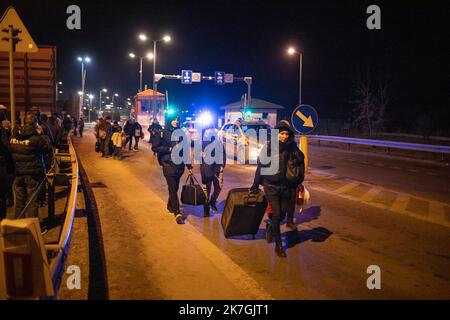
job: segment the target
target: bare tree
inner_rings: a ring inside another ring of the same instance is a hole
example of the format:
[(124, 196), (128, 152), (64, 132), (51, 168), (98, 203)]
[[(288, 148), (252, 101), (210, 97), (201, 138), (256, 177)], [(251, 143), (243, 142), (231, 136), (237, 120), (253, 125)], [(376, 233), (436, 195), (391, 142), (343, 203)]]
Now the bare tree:
[(355, 85), (354, 94), (355, 98), (350, 102), (355, 106), (352, 112), (354, 126), (362, 130), (372, 136), (374, 132), (378, 132), (383, 129), (385, 120), (385, 112), (390, 102), (387, 82), (368, 71), (363, 75), (359, 72)]

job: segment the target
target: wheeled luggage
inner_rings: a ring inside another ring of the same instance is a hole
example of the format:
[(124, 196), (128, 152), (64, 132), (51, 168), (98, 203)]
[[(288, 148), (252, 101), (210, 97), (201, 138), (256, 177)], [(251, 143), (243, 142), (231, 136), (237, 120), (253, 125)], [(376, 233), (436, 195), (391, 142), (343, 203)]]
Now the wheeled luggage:
[(223, 213), (221, 221), (225, 237), (236, 236), (250, 234), (255, 235), (258, 231), (267, 206), (267, 201), (264, 194), (260, 189), (258, 194), (251, 194), (248, 188), (236, 188), (229, 191)]

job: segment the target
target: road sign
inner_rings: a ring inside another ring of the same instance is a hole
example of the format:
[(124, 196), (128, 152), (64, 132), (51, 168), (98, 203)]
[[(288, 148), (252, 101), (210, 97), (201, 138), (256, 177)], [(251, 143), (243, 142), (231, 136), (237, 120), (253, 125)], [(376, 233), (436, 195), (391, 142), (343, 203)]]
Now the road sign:
[(232, 74), (225, 74), (225, 78), (224, 82), (227, 83), (233, 83), (234, 81), (234, 75)]
[[(13, 26), (13, 28), (21, 32), (16, 35), (21, 41), (17, 42), (15, 48), (15, 52), (21, 52), (26, 53), (33, 52), (37, 52), (38, 48), (16, 11), (11, 5), (5, 12), (3, 16), (0, 21), (0, 35), (1, 33), (0, 42), (0, 51), (9, 51), (9, 41), (2, 40), (5, 36), (7, 38), (9, 26)], [(6, 32), (3, 31), (6, 30)]]
[(192, 82), (201, 82), (201, 73), (192, 73)]
[(182, 84), (192, 84), (192, 70), (182, 70), (181, 81)]
[(224, 85), (225, 83), (225, 72), (222, 72), (218, 71), (220, 72), (215, 72), (215, 84), (218, 85)]
[(311, 106), (302, 104), (294, 110), (291, 117), (291, 121), (294, 128), (298, 133), (303, 134), (307, 134), (313, 131), (316, 126), (317, 126), (318, 122), (318, 115), (315, 109)]

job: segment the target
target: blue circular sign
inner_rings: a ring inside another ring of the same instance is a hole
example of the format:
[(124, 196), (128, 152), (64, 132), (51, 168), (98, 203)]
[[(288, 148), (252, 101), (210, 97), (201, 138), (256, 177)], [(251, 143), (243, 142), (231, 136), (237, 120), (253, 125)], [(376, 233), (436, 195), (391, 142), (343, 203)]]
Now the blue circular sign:
[(301, 134), (308, 134), (314, 130), (318, 123), (318, 115), (316, 111), (312, 106), (303, 104), (296, 108), (293, 112), (291, 117), (291, 121), (292, 125), (297, 132)]

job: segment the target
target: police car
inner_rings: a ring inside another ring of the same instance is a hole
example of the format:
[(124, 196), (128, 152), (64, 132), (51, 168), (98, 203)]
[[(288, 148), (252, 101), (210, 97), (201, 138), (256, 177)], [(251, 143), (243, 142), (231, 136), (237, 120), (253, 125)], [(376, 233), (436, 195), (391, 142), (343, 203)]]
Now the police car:
[(264, 145), (264, 138), (270, 139), (270, 132), (271, 126), (262, 120), (254, 120), (250, 121), (246, 120), (236, 120), (238, 121), (226, 123), (219, 132), (219, 136), (222, 140), (225, 146), (227, 157), (237, 159), (240, 164), (255, 164), (260, 152)]

